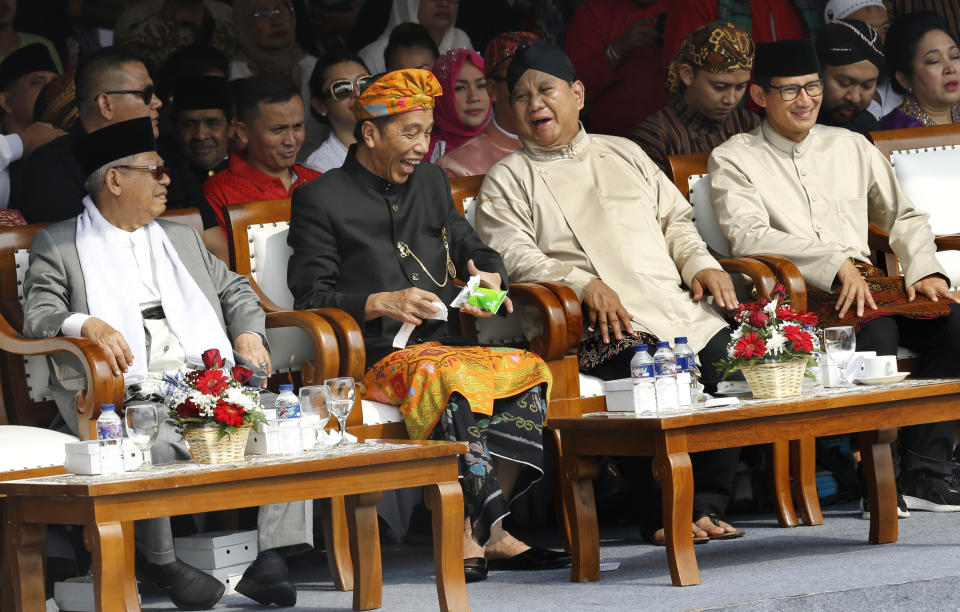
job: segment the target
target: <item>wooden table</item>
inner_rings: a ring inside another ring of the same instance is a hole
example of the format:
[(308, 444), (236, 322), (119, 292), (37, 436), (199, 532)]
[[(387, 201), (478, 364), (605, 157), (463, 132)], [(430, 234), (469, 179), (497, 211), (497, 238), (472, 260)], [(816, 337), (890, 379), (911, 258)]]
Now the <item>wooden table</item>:
[(84, 540), (93, 557), (96, 606), (98, 611), (140, 610), (134, 573), (134, 521), (153, 517), (220, 510), (341, 495), (345, 495), (354, 573), (354, 610), (374, 609), (381, 606), (382, 572), (376, 506), (383, 490), (425, 485), (425, 498), (432, 515), (436, 583), (441, 610), (469, 610), (462, 562), (463, 502), (458, 477), (457, 455), (466, 451), (466, 443), (422, 441), (371, 441), (365, 444), (308, 452), (295, 456), (249, 456), (245, 462), (225, 465), (169, 464), (154, 472), (101, 476), (62, 475), (0, 483), (0, 494), (6, 494), (7, 513), (4, 538), (9, 544), (7, 556), (14, 584), (16, 610), (27, 611), (44, 610), (43, 552), (47, 523), (84, 524)]
[[(598, 475), (598, 456), (653, 456), (653, 474), (663, 488), (663, 513), (668, 561), (673, 585), (692, 585), (701, 583), (690, 526), (693, 506), (693, 478), (689, 453), (780, 441), (812, 440), (818, 436), (859, 433), (861, 455), (867, 481), (871, 512), (869, 541), (876, 544), (896, 541), (898, 535), (896, 489), (889, 443), (896, 439), (897, 427), (951, 420), (960, 418), (960, 380), (917, 380), (882, 386), (826, 390), (819, 393), (780, 400), (748, 400), (736, 406), (685, 412), (662, 418), (642, 418), (630, 413), (600, 413), (579, 418), (550, 418), (549, 427), (559, 430), (563, 441), (561, 488), (572, 540), (572, 582), (596, 581), (599, 577), (599, 536), (592, 480)], [(819, 516), (819, 507), (810, 509)]]

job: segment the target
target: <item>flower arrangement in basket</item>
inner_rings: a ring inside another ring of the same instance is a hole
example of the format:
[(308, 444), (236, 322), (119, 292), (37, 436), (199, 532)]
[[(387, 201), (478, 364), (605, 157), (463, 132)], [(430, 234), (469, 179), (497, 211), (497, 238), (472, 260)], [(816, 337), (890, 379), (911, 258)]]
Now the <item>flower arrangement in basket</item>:
[(761, 298), (754, 302), (741, 303), (735, 315), (738, 326), (733, 332), (727, 348), (728, 359), (717, 362), (715, 366), (725, 378), (735, 370), (742, 370), (754, 397), (785, 397), (799, 394), (802, 380), (808, 366), (818, 365), (814, 356), (814, 334), (804, 327), (818, 325), (818, 318), (814, 313), (796, 311), (789, 303), (784, 287), (778, 283), (768, 298)]
[(195, 459), (202, 463), (219, 463), (242, 460), (250, 428), (256, 423), (266, 422), (260, 406), (259, 391), (244, 385), (254, 373), (249, 369), (238, 365), (225, 371), (225, 362), (217, 349), (209, 349), (202, 354), (204, 367), (175, 377), (164, 376), (167, 386), (169, 415), (183, 430), (183, 436), (187, 440)]

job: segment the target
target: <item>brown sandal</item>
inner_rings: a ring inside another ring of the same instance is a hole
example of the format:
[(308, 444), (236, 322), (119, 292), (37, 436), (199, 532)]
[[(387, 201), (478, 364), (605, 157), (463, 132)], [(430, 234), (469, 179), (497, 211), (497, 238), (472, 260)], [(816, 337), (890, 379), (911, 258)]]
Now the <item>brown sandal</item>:
[[(736, 527), (734, 532), (728, 532), (719, 536), (709, 535), (709, 539), (714, 540), (727, 540), (736, 539), (745, 536), (745, 530), (737, 528)], [(722, 527), (720, 524), (720, 518), (717, 514), (703, 512), (695, 513), (694, 523), (707, 516), (713, 524), (718, 527)]]

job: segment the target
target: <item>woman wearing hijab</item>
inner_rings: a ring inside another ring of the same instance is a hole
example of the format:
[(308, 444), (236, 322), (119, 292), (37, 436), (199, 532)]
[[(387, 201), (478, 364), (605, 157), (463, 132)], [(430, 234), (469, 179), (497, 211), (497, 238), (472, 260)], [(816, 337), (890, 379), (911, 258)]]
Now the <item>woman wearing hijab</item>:
[(429, 152), (424, 161), (437, 160), (446, 153), (452, 151), (471, 138), (482, 132), (490, 116), (491, 103), (486, 87), (483, 57), (470, 49), (454, 49), (445, 53), (434, 63), (432, 71), (440, 83), (444, 93), (437, 100)]
[[(240, 58), (230, 63), (230, 79), (239, 79), (266, 72), (277, 72), (289, 75), (300, 88), (305, 110), (311, 108), (311, 97), (309, 82), (318, 58), (305, 52), (295, 39), (296, 16), (292, 0), (237, 0), (233, 8), (233, 18), (241, 51)], [(303, 158), (320, 145), (326, 133), (325, 129), (317, 119), (307, 113), (305, 117), (306, 127), (306, 137), (300, 153)]]
[(451, 49), (462, 48), (471, 49), (473, 46), (467, 34), (454, 26), (457, 18), (458, 5), (456, 1), (446, 0), (394, 0), (387, 27), (378, 39), (361, 49), (359, 54), (373, 75), (385, 71), (384, 53), (391, 33), (398, 24), (410, 22), (419, 23), (428, 29), (440, 52), (444, 53)]

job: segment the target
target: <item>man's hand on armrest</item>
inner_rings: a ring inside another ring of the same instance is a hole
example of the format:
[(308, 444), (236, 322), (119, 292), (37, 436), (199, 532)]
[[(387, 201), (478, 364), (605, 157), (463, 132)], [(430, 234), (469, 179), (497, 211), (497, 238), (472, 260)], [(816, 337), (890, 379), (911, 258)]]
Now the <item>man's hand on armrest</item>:
[(122, 372), (127, 372), (134, 359), (133, 354), (121, 333), (99, 318), (89, 317), (84, 323), (81, 329), (81, 336), (93, 340), (104, 350), (109, 364), (115, 376), (120, 376)]
[(907, 288), (907, 293), (908, 301), (913, 302), (919, 293), (934, 302), (938, 302), (941, 296), (948, 301), (956, 303), (960, 303), (960, 299), (955, 292), (950, 291), (948, 283), (943, 277), (938, 274), (934, 274), (923, 278)]
[(864, 305), (868, 306), (873, 310), (878, 310), (868, 285), (851, 259), (846, 259), (837, 272), (837, 279), (841, 285), (840, 294), (834, 309), (839, 310), (838, 317), (842, 319), (853, 304), (856, 303), (856, 317), (862, 317), (864, 312)]
[(589, 326), (599, 332), (605, 344), (609, 343), (609, 328), (612, 328), (615, 339), (620, 340), (625, 332), (629, 334), (633, 333), (632, 316), (623, 306), (617, 293), (600, 279), (596, 279), (588, 285), (583, 298), (583, 303), (587, 311)]
[[(251, 363), (256, 365), (266, 371), (268, 378), (272, 371), (272, 366), (269, 353), (266, 348), (260, 335), (253, 332), (245, 332), (238, 335), (234, 342), (234, 347), (237, 352)], [(266, 381), (261, 386), (266, 387)]]
[(719, 306), (732, 310), (738, 306), (738, 301), (733, 283), (728, 273), (722, 270), (709, 268), (700, 271), (694, 277), (691, 287), (693, 301), (698, 302), (703, 299), (705, 289), (712, 295)]

